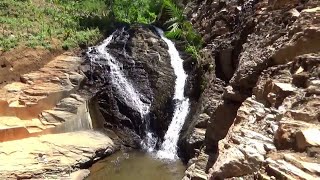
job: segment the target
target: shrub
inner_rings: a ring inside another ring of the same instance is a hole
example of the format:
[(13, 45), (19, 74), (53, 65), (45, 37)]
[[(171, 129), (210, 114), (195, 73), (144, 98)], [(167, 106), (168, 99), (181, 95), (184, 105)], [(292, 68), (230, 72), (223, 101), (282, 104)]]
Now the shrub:
[(114, 0), (113, 3), (109, 3), (112, 5), (112, 12), (117, 21), (129, 23), (141, 23), (148, 24), (154, 21), (155, 21), (158, 12), (161, 7), (162, 1), (160, 0), (136, 0), (132, 1), (124, 0)]

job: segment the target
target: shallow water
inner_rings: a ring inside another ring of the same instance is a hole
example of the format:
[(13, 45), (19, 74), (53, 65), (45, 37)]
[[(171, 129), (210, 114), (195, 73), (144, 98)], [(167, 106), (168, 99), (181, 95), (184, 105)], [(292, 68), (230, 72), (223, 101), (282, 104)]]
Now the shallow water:
[(156, 158), (155, 155), (138, 151), (133, 151), (128, 153), (118, 152), (94, 164), (90, 169), (91, 172), (89, 177), (85, 180), (181, 180), (187, 167), (179, 160), (173, 161), (164, 161)]

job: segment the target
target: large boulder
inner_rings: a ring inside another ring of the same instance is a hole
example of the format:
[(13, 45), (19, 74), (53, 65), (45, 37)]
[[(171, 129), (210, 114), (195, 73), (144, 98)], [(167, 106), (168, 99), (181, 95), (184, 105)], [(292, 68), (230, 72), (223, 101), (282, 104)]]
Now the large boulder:
[(173, 111), (173, 105), (172, 96), (173, 98), (175, 76), (171, 64), (170, 57), (167, 51), (167, 45), (159, 36), (153, 27), (133, 26), (116, 30), (113, 34), (113, 38), (108, 46), (108, 51), (121, 66), (120, 68), (123, 75), (133, 88), (135, 92), (139, 95), (141, 102), (150, 105), (150, 112), (147, 117), (141, 117), (141, 112), (133, 105), (129, 103), (130, 97), (123, 96), (126, 90), (116, 88), (111, 76), (109, 67), (92, 66), (89, 60), (84, 66), (84, 70), (89, 78), (88, 86), (95, 95), (94, 99), (98, 102), (96, 105), (105, 120), (104, 126), (110, 129), (117, 129), (118, 132), (124, 130), (131, 131), (130, 135), (135, 134), (143, 138), (145, 131), (147, 121), (149, 121), (152, 130), (158, 137), (163, 138), (170, 122)]
[(112, 140), (107, 136), (101, 133), (92, 131), (78, 131), (76, 132), (44, 135), (39, 137), (33, 137), (14, 141), (4, 142), (0, 144), (0, 158), (7, 163), (0, 164), (1, 177), (4, 179), (53, 179), (62, 178), (69, 179), (71, 173), (80, 169), (87, 168), (95, 161), (111, 154), (117, 150), (118, 148)]

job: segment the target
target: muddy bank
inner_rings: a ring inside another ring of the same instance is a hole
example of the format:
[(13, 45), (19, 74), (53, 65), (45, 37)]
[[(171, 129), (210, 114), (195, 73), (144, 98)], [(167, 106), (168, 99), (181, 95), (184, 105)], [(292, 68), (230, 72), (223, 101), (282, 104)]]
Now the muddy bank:
[(35, 49), (31, 48), (23, 47), (18, 47), (6, 52), (0, 52), (0, 88), (7, 84), (12, 83), (10, 82), (20, 81), (20, 76), (29, 72), (38, 70), (58, 55), (63, 53), (63, 51), (58, 49), (54, 50), (49, 50), (42, 48)]

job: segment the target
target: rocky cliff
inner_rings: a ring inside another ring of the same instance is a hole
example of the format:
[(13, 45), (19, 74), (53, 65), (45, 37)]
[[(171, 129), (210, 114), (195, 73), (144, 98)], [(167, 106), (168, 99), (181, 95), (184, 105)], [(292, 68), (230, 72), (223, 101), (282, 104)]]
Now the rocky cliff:
[(237, 178), (242, 177), (246, 179), (314, 179), (319, 178), (319, 162), (317, 158), (319, 151), (319, 110), (319, 87), (320, 13), (320, 2), (313, 0), (306, 1), (292, 0), (258, 0), (242, 1), (234, 0), (228, 1), (205, 0), (189, 3), (186, 7), (186, 13), (196, 29), (202, 34), (205, 44), (198, 66), (204, 72), (203, 76), (206, 88), (198, 101), (197, 110), (189, 121), (190, 125), (181, 136), (180, 147), (184, 147), (185, 157), (190, 158), (185, 179), (214, 179)]

